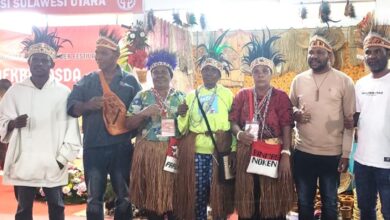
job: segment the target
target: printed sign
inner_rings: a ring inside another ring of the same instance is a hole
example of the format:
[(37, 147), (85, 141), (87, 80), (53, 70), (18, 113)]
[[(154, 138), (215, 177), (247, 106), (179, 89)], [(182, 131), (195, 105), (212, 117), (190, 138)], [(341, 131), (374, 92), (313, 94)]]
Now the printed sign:
[(29, 11), (38, 12), (46, 14), (86, 14), (109, 13), (143, 13), (143, 0), (0, 0), (0, 11)]

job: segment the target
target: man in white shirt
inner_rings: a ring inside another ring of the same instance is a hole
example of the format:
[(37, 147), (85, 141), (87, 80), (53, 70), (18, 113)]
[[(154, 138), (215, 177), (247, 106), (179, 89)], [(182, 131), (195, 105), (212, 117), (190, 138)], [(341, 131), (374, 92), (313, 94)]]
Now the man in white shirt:
[(64, 220), (64, 207), (62, 186), (68, 184), (68, 175), (67, 162), (75, 159), (81, 146), (81, 140), (77, 120), (67, 115), (66, 103), (70, 90), (55, 79), (50, 74), (50, 69), (54, 67), (54, 59), (58, 57), (57, 52), (64, 40), (57, 36), (56, 32), (50, 34), (47, 28), (42, 30), (33, 26), (34, 38), (23, 41), (31, 73), (30, 77), (21, 82), (17, 83), (8, 90), (2, 99), (0, 105), (0, 133), (1, 141), (10, 144), (5, 159), (3, 183), (13, 185), (18, 205), (15, 220), (32, 220), (33, 201), (38, 187), (42, 187), (47, 199), (50, 220)]
[(358, 81), (355, 86), (357, 111), (356, 115), (358, 130), (358, 146), (354, 157), (355, 161), (354, 169), (356, 184), (358, 203), (360, 214), (362, 220), (376, 220), (376, 210), (377, 194), (379, 193), (382, 206), (381, 211), (385, 220), (390, 220), (390, 116), (390, 70), (387, 66), (390, 55), (390, 40), (386, 37), (383, 27), (376, 29), (378, 25), (373, 25), (373, 27), (364, 40), (364, 57), (366, 65), (370, 68), (371, 73)]

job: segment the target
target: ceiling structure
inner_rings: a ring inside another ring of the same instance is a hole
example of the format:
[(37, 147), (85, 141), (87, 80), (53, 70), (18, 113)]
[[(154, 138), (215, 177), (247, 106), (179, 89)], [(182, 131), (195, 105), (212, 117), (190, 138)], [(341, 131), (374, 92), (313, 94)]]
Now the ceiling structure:
[[(267, 27), (271, 29), (285, 29), (293, 27), (298, 28), (325, 26), (319, 19), (319, 6), (322, 0), (163, 0), (144, 0), (144, 10), (147, 11), (151, 9), (155, 10), (155, 15), (168, 21), (172, 21), (172, 13), (177, 12), (184, 19), (187, 12), (194, 13), (197, 18), (202, 14), (206, 16), (207, 30), (228, 29), (241, 29), (246, 30), (261, 29)], [(67, 16), (51, 15), (46, 15), (34, 13), (0, 12), (0, 29), (6, 29), (29, 33), (32, 25), (45, 26), (43, 25), (58, 26), (67, 26), (117, 24), (124, 24), (129, 25), (137, 19), (143, 19), (143, 14), (109, 14), (87, 15), (71, 15)], [(349, 26), (357, 24), (368, 12), (376, 9), (376, 14), (386, 18), (386, 14), (390, 9), (390, 0), (349, 0), (355, 6), (356, 18), (352, 19), (344, 16), (345, 0), (330, 0), (332, 13), (330, 17), (334, 20), (341, 20), (337, 23), (331, 23), (332, 26)], [(307, 10), (307, 19), (303, 20), (299, 16), (302, 5), (301, 1)], [(196, 26), (191, 30), (196, 31), (201, 29)], [(13, 21), (8, 23), (5, 21)]]

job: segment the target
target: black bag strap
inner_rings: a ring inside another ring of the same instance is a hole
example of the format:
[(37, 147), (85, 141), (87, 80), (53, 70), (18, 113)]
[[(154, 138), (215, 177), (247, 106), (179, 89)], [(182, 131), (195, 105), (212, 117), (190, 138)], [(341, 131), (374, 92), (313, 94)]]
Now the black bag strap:
[(198, 92), (198, 90), (195, 90), (195, 94), (198, 102), (199, 108), (205, 121), (208, 131), (210, 134), (211, 139), (217, 153), (218, 155), (219, 153), (216, 142), (210, 127), (209, 122), (207, 118), (206, 114), (201, 103), (199, 99)]

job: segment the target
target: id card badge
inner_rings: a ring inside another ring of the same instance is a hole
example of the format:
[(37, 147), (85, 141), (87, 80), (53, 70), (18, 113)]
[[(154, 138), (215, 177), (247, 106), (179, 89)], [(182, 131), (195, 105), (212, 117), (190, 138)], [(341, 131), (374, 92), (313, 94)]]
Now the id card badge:
[(165, 119), (161, 119), (161, 136), (164, 137), (170, 137), (175, 136), (175, 124), (174, 119), (166, 118)]
[(245, 130), (248, 130), (249, 128), (249, 133), (253, 135), (254, 137), (254, 141), (257, 141), (258, 137), (259, 127), (259, 123), (255, 120), (253, 121), (247, 121), (245, 125)]

